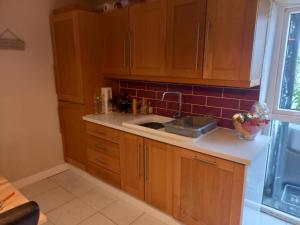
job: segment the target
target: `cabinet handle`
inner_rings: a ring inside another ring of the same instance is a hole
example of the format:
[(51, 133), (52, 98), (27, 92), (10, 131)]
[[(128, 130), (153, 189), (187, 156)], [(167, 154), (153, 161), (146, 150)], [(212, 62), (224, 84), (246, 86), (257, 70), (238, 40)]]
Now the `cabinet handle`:
[(127, 65), (127, 35), (128, 34), (124, 33), (123, 48), (124, 60), (123, 65), (126, 69)]
[(96, 148), (101, 149), (99, 150), (107, 151), (107, 149), (99, 144), (96, 144)]
[(145, 181), (148, 181), (148, 167), (147, 169), (148, 163), (148, 151), (146, 143), (144, 146), (144, 152), (145, 150), (144, 156), (145, 158), (144, 159), (145, 163), (144, 168), (145, 166), (144, 170), (145, 168), (144, 174), (145, 172)]
[(141, 145), (139, 144), (138, 143), (137, 154), (137, 176), (140, 177), (140, 149)]
[(217, 162), (216, 161), (212, 161), (199, 158), (197, 156), (193, 156), (192, 159), (193, 160), (208, 164), (215, 166), (217, 166)]
[(199, 43), (200, 29), (200, 22), (198, 22), (197, 27), (197, 36), (196, 51), (196, 70), (198, 70), (199, 62), (198, 64), (199, 58)]
[(105, 135), (105, 133), (101, 131), (95, 130), (93, 132), (100, 135)]
[(132, 57), (132, 46), (133, 46), (131, 38), (132, 38), (131, 32), (128, 32), (129, 46), (129, 65), (132, 69), (133, 66)]
[(96, 157), (95, 161), (105, 166), (107, 165), (107, 163), (97, 158)]
[(210, 62), (209, 55), (209, 41), (211, 29), (211, 25), (212, 26), (210, 21), (207, 21), (206, 25), (205, 38), (205, 51), (204, 49), (205, 54), (204, 59), (205, 63), (205, 67), (204, 71), (203, 76), (207, 78), (208, 76), (209, 78), (209, 70), (208, 72)]

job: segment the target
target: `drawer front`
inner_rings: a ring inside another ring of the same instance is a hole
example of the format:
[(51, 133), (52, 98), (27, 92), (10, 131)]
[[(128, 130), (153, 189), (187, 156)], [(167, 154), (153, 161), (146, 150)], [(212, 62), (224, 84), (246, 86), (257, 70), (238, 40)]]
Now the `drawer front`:
[(86, 122), (86, 129), (87, 133), (92, 135), (95, 136), (111, 141), (117, 143), (119, 143), (120, 136), (120, 132), (117, 130), (100, 125), (93, 123)]
[(118, 188), (121, 188), (121, 182), (120, 175), (119, 175), (108, 170), (104, 168), (98, 166), (94, 164), (89, 162), (88, 165), (88, 172), (94, 176), (95, 176), (112, 185)]
[(88, 134), (87, 141), (87, 148), (89, 149), (96, 150), (102, 153), (118, 159), (120, 158), (120, 153), (119, 144), (102, 139), (89, 135)]
[(97, 150), (88, 149), (88, 159), (89, 161), (94, 163), (95, 164), (105, 168), (119, 174), (120, 172), (120, 160), (109, 156), (100, 152), (96, 151)]

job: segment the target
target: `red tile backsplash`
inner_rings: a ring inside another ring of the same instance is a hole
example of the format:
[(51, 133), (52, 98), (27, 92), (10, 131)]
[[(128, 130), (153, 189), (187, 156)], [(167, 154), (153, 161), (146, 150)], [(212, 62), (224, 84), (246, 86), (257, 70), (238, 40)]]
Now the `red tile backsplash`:
[(234, 114), (244, 111), (249, 111), (251, 107), (259, 98), (259, 87), (247, 89), (222, 87), (213, 87), (197, 85), (175, 84), (155, 82), (119, 80), (120, 92), (128, 93), (133, 97), (141, 98), (142, 97), (149, 99), (156, 115), (157, 114), (167, 116), (173, 116), (178, 108), (178, 95), (167, 94), (164, 101), (161, 101), (163, 91), (179, 91), (183, 93), (183, 115), (208, 115), (216, 117), (219, 121), (219, 126), (230, 128), (233, 128), (231, 119)]

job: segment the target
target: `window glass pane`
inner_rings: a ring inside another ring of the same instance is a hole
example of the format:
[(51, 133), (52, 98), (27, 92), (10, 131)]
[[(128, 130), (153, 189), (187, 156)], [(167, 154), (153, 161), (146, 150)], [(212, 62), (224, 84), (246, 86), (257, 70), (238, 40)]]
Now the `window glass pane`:
[(283, 75), (281, 93), (280, 99), (279, 106), (282, 109), (296, 110), (300, 110), (300, 50), (299, 46), (300, 42), (300, 13), (292, 13), (290, 16), (288, 35), (286, 50), (286, 54), (285, 58)]
[(300, 125), (292, 123), (277, 121), (273, 121), (272, 124), (271, 137), (272, 137), (267, 166), (263, 198), (263, 204), (295, 216), (300, 218), (300, 171), (299, 167), (300, 159), (300, 146), (299, 142), (300, 138)]

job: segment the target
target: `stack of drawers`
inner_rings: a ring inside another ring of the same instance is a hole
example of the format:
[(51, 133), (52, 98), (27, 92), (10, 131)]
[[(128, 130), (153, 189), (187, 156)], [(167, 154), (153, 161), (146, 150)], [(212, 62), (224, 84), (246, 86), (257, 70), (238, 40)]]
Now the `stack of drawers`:
[(87, 169), (89, 173), (104, 180), (109, 183), (119, 188), (121, 187), (120, 170), (120, 148), (119, 144), (120, 138), (120, 131), (106, 127), (100, 125), (87, 122), (86, 124), (87, 140), (87, 146), (88, 164)]

